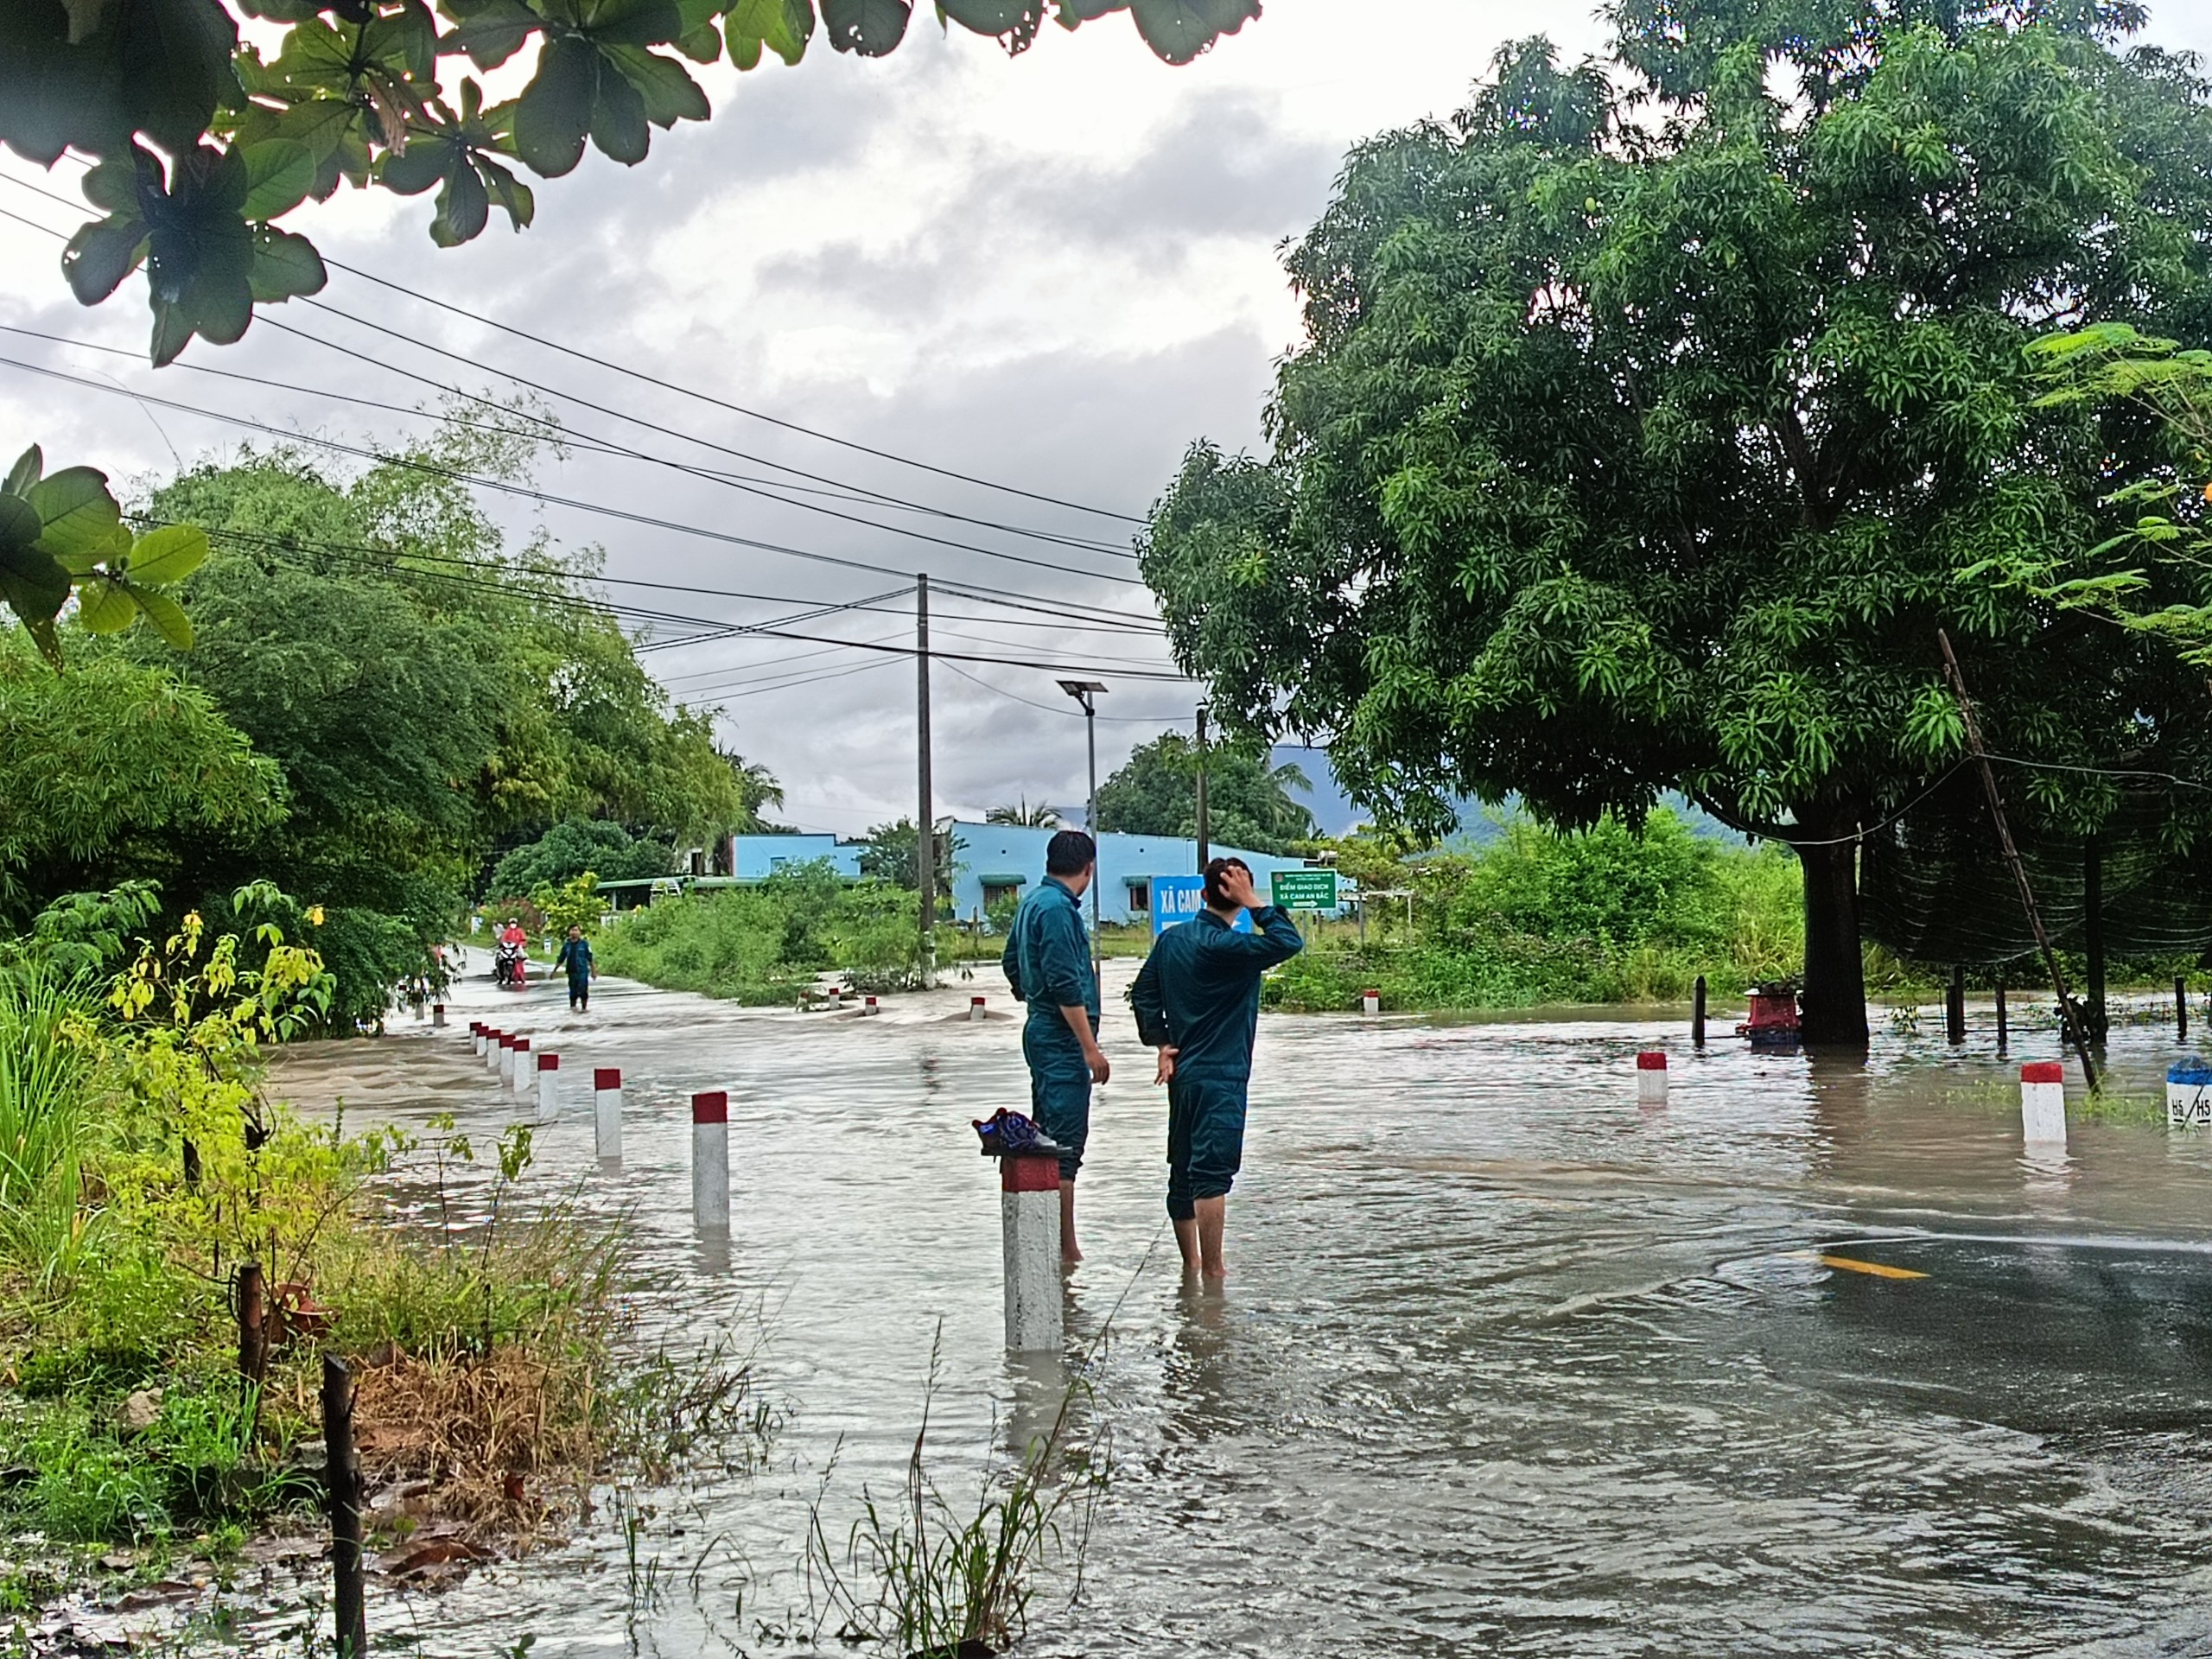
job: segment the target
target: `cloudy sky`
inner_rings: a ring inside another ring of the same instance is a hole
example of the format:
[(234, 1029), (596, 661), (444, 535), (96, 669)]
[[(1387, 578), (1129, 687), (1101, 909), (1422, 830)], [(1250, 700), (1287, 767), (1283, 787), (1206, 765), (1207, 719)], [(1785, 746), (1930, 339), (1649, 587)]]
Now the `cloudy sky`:
[[(349, 191), (291, 219), (337, 261), (634, 372), (603, 368), (337, 271), (318, 311), (291, 304), (267, 315), (357, 356), (258, 325), (234, 348), (192, 347), (184, 361), (295, 383), (294, 393), (142, 363), (148, 321), (140, 278), (98, 310), (79, 309), (60, 282), (53, 238), (0, 219), (0, 322), (82, 344), (0, 334), (0, 355), (189, 406), (181, 411), (7, 368), (0, 371), (0, 450), (41, 441), (52, 463), (90, 462), (137, 486), (253, 435), (207, 410), (359, 446), (429, 427), (342, 397), (414, 408), (436, 381), (510, 396), (517, 376), (556, 392), (571, 431), (727, 479), (582, 448), (540, 469), (545, 493), (664, 522), (649, 525), (572, 505), (486, 497), (513, 531), (604, 548), (607, 573), (613, 600), (664, 614), (652, 637), (677, 642), (711, 624), (771, 624), (803, 639), (747, 633), (658, 647), (645, 658), (680, 698), (721, 705), (726, 740), (785, 780), (789, 822), (849, 833), (914, 810), (914, 675), (911, 658), (820, 641), (911, 642), (911, 597), (788, 622), (805, 611), (903, 589), (915, 570), (971, 590), (938, 594), (935, 747), (938, 810), (974, 814), (1003, 800), (1080, 801), (1084, 730), (1055, 680), (1071, 671), (1102, 680), (1101, 773), (1168, 724), (1188, 726), (1196, 689), (1173, 681), (1148, 599), (1120, 547), (1193, 437), (1251, 447), (1273, 363), (1298, 334), (1278, 250), (1319, 213), (1343, 151), (1363, 136), (1452, 110), (1502, 40), (1541, 27), (1571, 55), (1601, 45), (1594, 14), (1479, 0), (1268, 0), (1265, 16), (1188, 68), (1162, 67), (1118, 16), (1069, 35), (1050, 26), (1026, 55), (920, 20), (893, 58), (870, 63), (816, 48), (799, 67), (703, 70), (715, 118), (656, 135), (649, 160), (627, 170), (592, 152), (569, 178), (539, 183), (537, 226), (441, 252), (427, 238), (431, 199)], [(2212, 49), (2212, 0), (2168, 1), (2151, 32), (2163, 44)], [(79, 214), (3, 184), (0, 208), (67, 231)], [(73, 194), (70, 164), (48, 176), (7, 156), (0, 174)], [(734, 411), (731, 404), (847, 441), (835, 444)], [(760, 541), (874, 570), (737, 544)], [(781, 500), (740, 486), (774, 480)]]

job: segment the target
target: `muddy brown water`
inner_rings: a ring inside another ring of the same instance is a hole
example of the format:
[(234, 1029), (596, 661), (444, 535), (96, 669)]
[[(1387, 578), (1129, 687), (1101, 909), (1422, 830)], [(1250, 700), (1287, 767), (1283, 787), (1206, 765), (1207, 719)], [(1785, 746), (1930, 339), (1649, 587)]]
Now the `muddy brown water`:
[[(1231, 1202), (1231, 1281), (1217, 1298), (1186, 1293), (1161, 1227), (1163, 1104), (1122, 1016), (1082, 1189), (1087, 1260), (1069, 1285), (1070, 1347), (1095, 1350), (1080, 1437), (1109, 1444), (1113, 1466), (1072, 1607), (1065, 1578), (1041, 1589), (1023, 1653), (1057, 1655), (2212, 1654), (2212, 1140), (2140, 1121), (2078, 1121), (2062, 1157), (2023, 1156), (2013, 1065), (2056, 1054), (2050, 1033), (2018, 1033), (2010, 1064), (1976, 1041), (1882, 1035), (1866, 1068), (1754, 1053), (1726, 1038), (1693, 1055), (1681, 1021), (1586, 1016), (1443, 1021), (1269, 1015), (1263, 1022), (1245, 1173)], [(762, 1381), (787, 1416), (769, 1470), (651, 1495), (633, 1533), (605, 1508), (572, 1543), (489, 1570), (435, 1598), (380, 1591), (372, 1619), (416, 1652), (488, 1656), (534, 1636), (534, 1656), (850, 1650), (804, 1622), (800, 1540), (812, 1499), (841, 1537), (863, 1486), (895, 1489), (919, 1417), (932, 1343), (943, 1331), (931, 1442), (937, 1472), (957, 1492), (1049, 1417), (1057, 1382), (1002, 1354), (997, 1195), (967, 1122), (1025, 1096), (1015, 1024), (952, 1020), (977, 981), (870, 1019), (753, 1011), (605, 982), (583, 1020), (542, 986), (517, 998), (472, 983), (449, 1002), (454, 1027), (293, 1052), (278, 1084), (306, 1102), (420, 1128), (442, 1110), (484, 1140), (528, 1112), (467, 1055), (467, 1020), (493, 1017), (560, 1052), (567, 1097), (528, 1181), (633, 1219), (629, 1269), (644, 1338), (758, 1340)], [(734, 1222), (726, 1249), (696, 1237), (689, 1220), (689, 1093), (729, 1090)], [(624, 1070), (627, 1158), (616, 1170), (593, 1157), (588, 1068)], [(2148, 1096), (2175, 1053), (2170, 1032), (2142, 1027), (2113, 1039), (2121, 1089)], [(1630, 1056), (1663, 1044), (1674, 1060), (1667, 1106), (1637, 1107)]]

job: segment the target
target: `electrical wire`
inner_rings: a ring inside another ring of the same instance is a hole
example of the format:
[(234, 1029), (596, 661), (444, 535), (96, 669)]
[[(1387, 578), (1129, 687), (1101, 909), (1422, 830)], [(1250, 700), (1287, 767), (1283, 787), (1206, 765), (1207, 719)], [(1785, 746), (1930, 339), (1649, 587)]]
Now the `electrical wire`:
[[(1137, 524), (1146, 523), (1143, 518), (1031, 491), (944, 467), (825, 432), (697, 391), (510, 325), (334, 259), (325, 258), (325, 264), (413, 300), (548, 349), (640, 382), (810, 438), (967, 484), (1094, 516)], [(87, 205), (10, 175), (0, 174), (1, 179), (75, 212), (86, 212)], [(307, 303), (410, 343), (436, 350), (413, 338), (309, 299)], [(815, 478), (817, 482), (834, 482), (770, 460), (746, 457), (798, 475)], [(887, 496), (879, 498), (922, 511), (958, 518), (960, 515)], [(67, 234), (10, 213), (7, 216), (49, 234), (66, 238)], [(565, 397), (563, 393), (548, 390), (547, 395)], [(73, 155), (70, 159), (89, 166)]]

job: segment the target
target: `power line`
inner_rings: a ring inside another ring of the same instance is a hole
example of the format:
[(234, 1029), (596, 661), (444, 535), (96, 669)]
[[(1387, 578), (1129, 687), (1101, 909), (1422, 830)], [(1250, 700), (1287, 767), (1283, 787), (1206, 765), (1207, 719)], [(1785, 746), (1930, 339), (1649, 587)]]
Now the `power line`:
[[(427, 305), (638, 381), (805, 436), (967, 484), (1095, 516), (1136, 524), (1146, 523), (1143, 518), (1031, 491), (944, 467), (823, 431), (695, 390), (498, 321), (337, 260), (326, 258), (325, 264)], [(10, 175), (0, 174), (0, 178), (75, 212), (85, 212), (87, 205)], [(310, 305), (428, 349), (440, 349), (310, 299)], [(19, 221), (66, 239), (66, 234), (23, 218)], [(816, 477), (772, 461), (761, 461), (798, 476)], [(912, 503), (901, 503), (928, 512), (943, 511)], [(567, 396), (550, 390), (548, 395)]]
[(333, 267), (424, 303), (604, 369), (755, 420), (840, 447), (963, 483), (1090, 515), (1132, 524), (1145, 523), (1141, 518), (1014, 486), (935, 465), (822, 431), (694, 390), (494, 320), (335, 260), (326, 261)]
[[(744, 548), (883, 575), (908, 575), (892, 568), (716, 531), (547, 492), (532, 486), (511, 484), (412, 458), (388, 454), (315, 435), (285, 429), (245, 417), (200, 408), (17, 359), (0, 358), (1, 365), (238, 426), (290, 442), (302, 442), (378, 464), (404, 468), (532, 500)], [(1068, 574), (1065, 569), (1003, 553), (998, 556)], [(1090, 579), (1141, 585), (1134, 579), (1093, 574)]]

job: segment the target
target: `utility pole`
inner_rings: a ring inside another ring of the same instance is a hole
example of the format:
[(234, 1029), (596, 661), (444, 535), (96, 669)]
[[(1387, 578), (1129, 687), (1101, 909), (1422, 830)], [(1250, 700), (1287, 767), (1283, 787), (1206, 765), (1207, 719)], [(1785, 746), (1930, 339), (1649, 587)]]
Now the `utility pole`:
[(932, 982), (935, 894), (935, 858), (931, 753), (928, 576), (925, 572), (917, 577), (917, 629), (918, 798), (916, 853), (918, 893), (918, 969), (921, 988), (929, 989)]
[(1201, 703), (1196, 710), (1196, 737), (1197, 756), (1195, 826), (1196, 831), (1198, 874), (1203, 874), (1210, 860), (1208, 807), (1207, 747), (1208, 738), (1207, 725), (1209, 709)]
[(2058, 960), (2039, 914), (2026, 871), (2009, 830), (2000, 792), (1982, 738), (1975, 711), (1947, 632), (1939, 627), (1937, 636), (1950, 686), (1960, 707), (1970, 753), (1977, 762), (1987, 804), (1992, 812), (2003, 854), (2012, 871), (2027, 918), (2057, 995), (2066, 1036), (2076, 1047), (2087, 1084), (2093, 1093), (2098, 1090), (2097, 1074), (2086, 1034), (2083, 1018), (2067, 987)]
[[(1060, 688), (1081, 704), (1085, 716), (1089, 762), (1089, 792), (1086, 826), (1096, 844), (1099, 839), (1095, 723), (1096, 720), (1095, 696), (1108, 690), (1102, 683), (1092, 681), (1059, 680)], [(1095, 869), (1090, 892), (1094, 984), (1097, 984), (1103, 969), (1103, 940), (1100, 931), (1100, 873)]]

